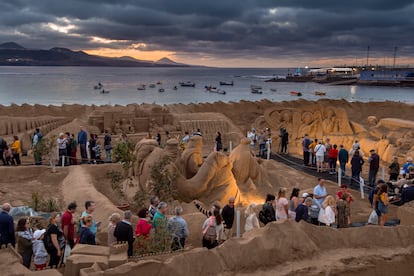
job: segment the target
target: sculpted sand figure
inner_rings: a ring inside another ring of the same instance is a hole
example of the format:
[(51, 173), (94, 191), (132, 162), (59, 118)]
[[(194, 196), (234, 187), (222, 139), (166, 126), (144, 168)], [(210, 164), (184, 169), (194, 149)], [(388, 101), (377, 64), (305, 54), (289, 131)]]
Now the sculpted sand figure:
[(147, 159), (151, 154), (154, 150), (158, 149), (162, 150), (158, 147), (158, 143), (155, 140), (151, 139), (143, 139), (137, 143), (134, 150), (134, 155), (136, 158), (136, 163), (133, 169), (133, 174), (139, 181), (139, 183), (142, 189), (146, 187), (148, 175), (144, 175), (144, 167), (148, 166), (147, 163)]
[(210, 205), (216, 202), (220, 203), (223, 206), (228, 203), (228, 198), (232, 196), (235, 197), (236, 205), (240, 200), (240, 192), (232, 172), (232, 165), (228, 157), (224, 154), (220, 152), (212, 152), (207, 158), (199, 169), (197, 173), (194, 177), (187, 179), (177, 171), (177, 179), (178, 197), (183, 201), (188, 203), (195, 199), (202, 201), (205, 205)]
[(182, 160), (185, 172), (184, 170), (184, 175), (187, 179), (192, 177), (196, 174), (200, 167), (203, 163), (203, 157), (202, 153), (203, 147), (203, 141), (201, 136), (196, 135), (191, 137), (186, 148), (182, 154)]

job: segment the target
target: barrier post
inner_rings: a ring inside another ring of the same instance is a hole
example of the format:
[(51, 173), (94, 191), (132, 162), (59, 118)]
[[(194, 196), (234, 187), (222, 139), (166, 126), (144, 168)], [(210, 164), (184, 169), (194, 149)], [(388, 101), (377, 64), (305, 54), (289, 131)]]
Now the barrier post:
[(338, 169), (338, 185), (339, 187), (343, 184), (341, 184), (342, 178), (342, 171), (340, 167)]
[(236, 232), (236, 237), (239, 238), (240, 238), (240, 210), (237, 210), (236, 215), (236, 227), (237, 225)]
[(61, 164), (62, 168), (63, 168), (65, 164), (65, 156), (62, 156), (62, 166)]
[(232, 141), (230, 141), (229, 144), (229, 153), (231, 153), (232, 149)]
[(270, 160), (270, 143), (268, 143), (267, 146), (267, 160)]
[(364, 180), (361, 176), (360, 179), (360, 187), (361, 199), (364, 199), (364, 188), (363, 190), (364, 184)]

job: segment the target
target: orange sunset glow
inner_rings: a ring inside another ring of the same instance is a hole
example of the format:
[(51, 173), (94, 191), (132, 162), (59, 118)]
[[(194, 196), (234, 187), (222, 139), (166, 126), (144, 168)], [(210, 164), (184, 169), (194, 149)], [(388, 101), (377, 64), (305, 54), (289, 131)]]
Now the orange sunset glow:
[(83, 51), (92, 55), (96, 55), (108, 57), (120, 57), (127, 56), (132, 57), (136, 59), (143, 60), (156, 61), (162, 58), (166, 57), (171, 59), (175, 59), (175, 52), (163, 51), (143, 51), (136, 49), (121, 49), (101, 48), (96, 49), (88, 49)]

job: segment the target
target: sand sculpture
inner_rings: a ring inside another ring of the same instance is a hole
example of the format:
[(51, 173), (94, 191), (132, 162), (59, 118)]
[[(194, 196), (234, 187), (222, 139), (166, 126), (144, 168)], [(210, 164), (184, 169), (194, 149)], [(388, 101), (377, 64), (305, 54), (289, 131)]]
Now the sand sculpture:
[(267, 173), (260, 165), (259, 161), (251, 154), (248, 138), (243, 138), (240, 143), (232, 152), (229, 157), (225, 154), (221, 152), (211, 152), (205, 160), (202, 155), (203, 138), (199, 136), (192, 136), (188, 146), (181, 155), (177, 139), (169, 139), (164, 149), (158, 147), (155, 141), (150, 139), (143, 139), (136, 145), (135, 154), (137, 160), (134, 170), (134, 176), (138, 180), (140, 188), (150, 192), (151, 188), (151, 168), (166, 156), (170, 158), (170, 168), (176, 176), (176, 180), (178, 192), (178, 198), (183, 201), (188, 203), (195, 199), (199, 200), (208, 205), (218, 201), (221, 204), (226, 204), (229, 196), (235, 196), (240, 203), (241, 197), (241, 192), (251, 192), (257, 189), (258, 184), (262, 187), (271, 187)]
[[(269, 108), (265, 111), (263, 116), (258, 117), (254, 123), (254, 126), (259, 129), (266, 127), (276, 130), (275, 133), (282, 127), (286, 128), (289, 133), (289, 152), (298, 154), (302, 154), (302, 147), (301, 142), (305, 134), (308, 134), (311, 139), (315, 138), (320, 139), (330, 138), (332, 144), (343, 144), (345, 148), (350, 149), (355, 139), (359, 140), (363, 154), (367, 156), (369, 150), (374, 149), (378, 152), (382, 160), (387, 162), (391, 161), (392, 156), (396, 155), (400, 157), (402, 161), (406, 155), (412, 155), (414, 152), (414, 147), (409, 146), (414, 144), (413, 121), (391, 118), (385, 118), (378, 120), (376, 116), (367, 116), (367, 128), (360, 123), (351, 121), (343, 108), (316, 104), (308, 106), (301, 106), (298, 108)], [(273, 135), (273, 151), (277, 151), (280, 144), (280, 139), (277, 135)]]

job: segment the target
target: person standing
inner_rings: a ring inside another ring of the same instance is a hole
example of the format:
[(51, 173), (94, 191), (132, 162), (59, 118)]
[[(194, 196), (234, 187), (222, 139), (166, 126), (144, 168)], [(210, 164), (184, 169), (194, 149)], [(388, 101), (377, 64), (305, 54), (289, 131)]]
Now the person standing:
[(350, 211), (349, 202), (348, 197), (349, 199), (349, 194), (347, 193), (342, 193), (340, 198), (338, 199), (337, 200), (337, 220), (338, 222), (337, 227), (340, 228), (348, 228), (351, 222), (350, 217)]
[(371, 149), (370, 152), (371, 154), (369, 158), (368, 157), (369, 169), (369, 175), (368, 182), (369, 186), (374, 187), (376, 182), (376, 179), (379, 168), (380, 158), (378, 154), (376, 153), (374, 149)]
[(33, 259), (36, 271), (37, 270), (41, 270), (45, 269), (47, 264), (48, 254), (45, 248), (44, 242), (43, 242), (45, 231), (47, 230), (44, 229), (40, 230), (36, 230), (33, 235), (34, 240), (33, 240), (32, 244), (33, 256), (34, 254)]
[(400, 173), (400, 166), (398, 162), (398, 157), (394, 155), (392, 163), (389, 165), (388, 170), (389, 168), (388, 172), (390, 176), (389, 181), (397, 181)]
[(235, 212), (234, 203), (235, 205), (235, 197), (231, 196), (233, 197), (229, 197), (228, 202), (228, 204), (223, 207), (221, 214), (222, 218), (224, 222), (224, 235), (226, 240), (231, 238), (233, 234), (233, 232), (232, 228), (234, 220)]
[(132, 215), (131, 211), (128, 210), (124, 212), (124, 218), (122, 221), (118, 222), (114, 231), (114, 235), (116, 238), (118, 242), (127, 242), (128, 244), (128, 251), (127, 253), (130, 258), (133, 254), (133, 243), (134, 241), (133, 228), (131, 224), (131, 219)]
[[(81, 217), (85, 217), (89, 215), (92, 217), (92, 224), (89, 228), (90, 230), (95, 236), (96, 237), (97, 230), (99, 225), (99, 223), (97, 223), (93, 217), (92, 213), (93, 213), (96, 207), (95, 202), (93, 201), (86, 201), (85, 204), (85, 210), (81, 215)], [(83, 226), (83, 222), (81, 220), (81, 226)]]
[(9, 214), (11, 207), (12, 206), (8, 203), (4, 203), (2, 206), (2, 211), (0, 214), (0, 246), (3, 245), (9, 246), (7, 245), (10, 244), (14, 247), (16, 242), (15, 237), (15, 232), (13, 218)]
[(40, 165), (42, 164), (42, 160), (41, 149), (40, 143), (43, 136), (41, 133), (39, 128), (36, 128), (35, 131), (32, 142), (32, 146), (34, 157), (35, 165)]
[(77, 165), (77, 145), (78, 145), (74, 135), (73, 132), (70, 136), (71, 151), (70, 154), (71, 165)]
[(168, 208), (168, 204), (164, 202), (161, 202), (158, 204), (158, 208), (156, 213), (153, 218), (152, 223), (152, 227), (154, 230), (154, 245), (162, 252), (168, 249), (167, 245), (170, 241), (169, 236), (170, 238), (168, 231), (168, 222), (166, 217), (166, 213)]
[(66, 155), (65, 153), (66, 158), (65, 159), (66, 165), (72, 165), (73, 163), (71, 157), (72, 150), (71, 137), (69, 132), (67, 132), (65, 133), (66, 145)]
[(95, 150), (96, 142), (97, 142), (95, 134), (91, 133), (90, 136), (89, 142), (88, 146), (90, 155), (91, 163), (96, 163), (96, 154)]
[(337, 145), (335, 143), (331, 149), (330, 148), (329, 155), (329, 165), (330, 169), (329, 174), (336, 174), (336, 166), (338, 155)]
[(289, 135), (286, 129), (287, 128), (281, 128), (280, 132), (281, 142), (281, 153), (285, 153), (286, 154), (288, 153), (288, 149)]
[(311, 141), (308, 136), (308, 134), (305, 134), (303, 139), (302, 141), (303, 155), (304, 165), (307, 166), (309, 165), (310, 158), (310, 154), (309, 147), (311, 143)]
[(266, 146), (265, 135), (263, 131), (260, 131), (260, 132), (257, 139), (259, 146), (259, 155), (261, 158), (265, 158), (266, 156), (265, 157)]
[(108, 246), (111, 246), (117, 242), (117, 240), (115, 236), (114, 237), (114, 233), (117, 223), (121, 221), (121, 218), (119, 213), (114, 213), (109, 217), (109, 221), (107, 229), (108, 229), (108, 243), (107, 241)]
[(327, 191), (325, 185), (324, 186), (325, 180), (322, 178), (318, 178), (318, 184), (314, 187), (313, 194), (313, 198), (316, 199), (316, 203), (317, 202), (319, 207), (321, 207), (323, 202), (327, 196)]
[(74, 236), (75, 232), (75, 221), (73, 217), (73, 215), (76, 211), (77, 206), (76, 202), (71, 202), (68, 206), (66, 211), (63, 213), (61, 221), (61, 225), (67, 246), (68, 244), (72, 250), (75, 244)]
[(96, 245), (96, 240), (95, 236), (90, 230), (90, 228), (92, 224), (92, 218), (89, 214), (88, 216), (84, 217), (81, 218), (83, 225), (80, 230), (79, 237), (79, 243), (82, 244)]
[(155, 140), (157, 141), (159, 147), (160, 145), (161, 147), (161, 136), (159, 132), (156, 134), (156, 136)]
[(157, 211), (157, 207), (160, 202), (158, 196), (152, 196), (150, 199), (150, 205), (148, 209), (148, 213), (151, 220), (153, 220), (154, 217)]
[(20, 165), (21, 163), (20, 159), (21, 149), (21, 144), (19, 139), (18, 136), (15, 135), (13, 138), (14, 138), (14, 141), (11, 146), (12, 151), (13, 161), (15, 165)]
[(111, 150), (112, 152), (112, 140), (111, 135), (107, 129), (105, 130), (104, 141), (104, 146), (106, 154), (105, 161), (107, 163), (111, 163), (112, 161)]
[(49, 220), (49, 225), (47, 229), (47, 234), (49, 235), (53, 245), (53, 248), (50, 248), (50, 255), (49, 266), (52, 268), (57, 268), (58, 267), (63, 254), (64, 253), (62, 249), (65, 247), (63, 233), (60, 228), (59, 230), (58, 224), (60, 221), (60, 215), (56, 212), (52, 212), (50, 217)]
[(260, 224), (255, 211), (256, 205), (257, 204), (251, 203), (253, 204), (249, 204), (245, 211), (245, 215), (246, 219), (244, 228), (245, 232), (247, 232), (251, 230), (256, 228), (260, 228)]
[(221, 151), (223, 149), (222, 144), (222, 139), (220, 131), (219, 133), (218, 131), (215, 139), (215, 146), (216, 144), (215, 150), (217, 151)]
[(311, 197), (306, 197), (303, 203), (299, 204), (298, 206), (295, 210), (295, 221), (298, 222), (301, 220), (303, 220), (307, 222), (309, 222), (309, 208), (312, 204), (313, 200)]
[(6, 161), (4, 157), (4, 153), (7, 147), (7, 143), (2, 136), (1, 138), (0, 136), (0, 157), (2, 161), (4, 166), (7, 166)]
[(357, 181), (359, 184), (360, 178), (360, 174), (362, 170), (362, 167), (364, 163), (364, 161), (360, 155), (359, 152), (359, 150), (355, 150), (353, 156), (351, 160), (351, 166), (352, 176), (350, 180), (350, 184), (352, 184), (352, 181)]
[(377, 194), (378, 210), (381, 214), (379, 221), (379, 225), (384, 226), (387, 220), (387, 216), (389, 204), (388, 191), (388, 186), (386, 183), (382, 183)]
[(286, 192), (287, 192), (286, 188), (280, 188), (278, 194), (276, 202), (276, 210), (275, 212), (276, 216), (276, 220), (284, 220), (288, 219), (288, 216), (289, 202), (286, 197)]
[(64, 133), (60, 133), (58, 138), (57, 141), (58, 148), (59, 162), (60, 165), (64, 165), (66, 164), (67, 148), (67, 140)]
[(22, 218), (18, 221), (16, 229), (18, 238), (17, 242), (17, 245), (18, 253), (22, 256), (23, 264), (26, 268), (30, 269), (31, 261), (33, 253), (32, 246), (33, 237), (33, 233), (30, 227), (30, 223), (28, 219), (29, 218)]
[(81, 125), (80, 130), (78, 133), (78, 143), (80, 148), (80, 152), (82, 160), (82, 163), (87, 163), (87, 151), (86, 147), (87, 141), (87, 133), (83, 128)]
[(314, 150), (315, 152), (316, 160), (317, 172), (323, 172), (324, 157), (326, 150), (325, 146), (322, 143), (322, 141), (319, 141), (318, 145), (316, 145)]
[(340, 149), (338, 153), (338, 157), (341, 170), (342, 177), (346, 176), (345, 175), (346, 168), (346, 164), (347, 164), (349, 160), (349, 156), (348, 152), (341, 143), (340, 148)]
[(173, 251), (180, 250), (184, 249), (186, 238), (187, 240), (188, 234), (188, 227), (186, 222), (182, 216), (183, 210), (181, 206), (177, 206), (174, 211), (175, 211), (175, 216), (171, 217), (168, 221), (168, 229), (170, 232), (172, 236), (172, 240), (171, 249)]

